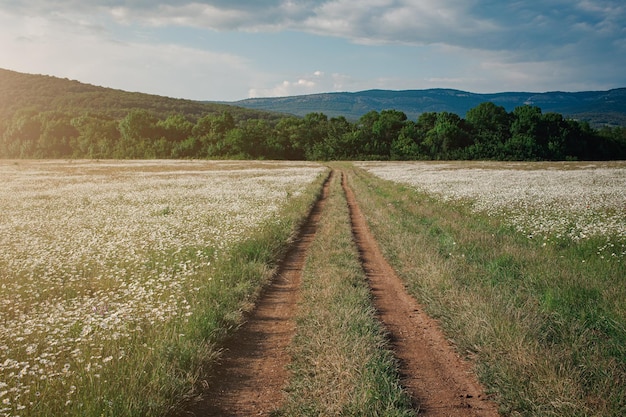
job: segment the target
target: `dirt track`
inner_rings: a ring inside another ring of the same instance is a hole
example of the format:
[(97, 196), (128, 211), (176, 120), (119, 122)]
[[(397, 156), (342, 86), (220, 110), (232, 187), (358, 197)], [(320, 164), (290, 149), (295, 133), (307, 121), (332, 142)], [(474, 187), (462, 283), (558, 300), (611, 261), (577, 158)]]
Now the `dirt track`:
[(353, 193), (343, 175), (342, 184), (347, 198), (355, 241), (359, 249), (362, 265), (369, 281), (374, 300), (374, 304), (382, 321), (388, 330), (394, 352), (401, 365), (402, 385), (409, 391), (420, 414), (426, 416), (498, 416), (495, 405), (486, 398), (482, 388), (470, 371), (469, 365), (460, 358), (443, 335), (436, 321), (427, 316), (420, 305), (406, 291), (403, 283), (382, 255), (375, 240), (371, 234)]
[[(348, 202), (354, 236), (381, 320), (388, 330), (393, 348), (401, 364), (402, 383), (411, 395), (420, 416), (498, 416), (495, 405), (486, 399), (480, 386), (469, 370), (469, 366), (458, 357), (433, 320), (426, 316), (414, 299), (407, 294), (401, 281), (383, 257), (369, 230), (344, 173), (341, 173), (341, 180)], [(211, 385), (212, 389), (205, 394), (205, 399), (186, 415), (192, 416), (268, 416), (280, 406), (288, 376), (286, 366), (290, 361), (287, 348), (295, 332), (295, 315), (302, 272), (309, 244), (314, 238), (328, 192), (331, 174), (320, 199), (314, 207), (297, 240), (289, 251), (272, 284), (264, 293), (257, 306), (241, 329), (230, 339)]]

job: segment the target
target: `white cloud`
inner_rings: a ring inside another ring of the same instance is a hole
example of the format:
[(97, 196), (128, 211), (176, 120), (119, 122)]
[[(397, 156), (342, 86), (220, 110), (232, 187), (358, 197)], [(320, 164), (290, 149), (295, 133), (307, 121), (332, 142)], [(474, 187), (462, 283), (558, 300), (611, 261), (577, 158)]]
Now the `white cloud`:
[(304, 75), (292, 81), (285, 80), (269, 88), (261, 87), (251, 88), (248, 93), (248, 97), (252, 98), (261, 97), (282, 97), (316, 93), (321, 92), (343, 91), (344, 86), (349, 85), (355, 86), (350, 76), (336, 73), (327, 75), (322, 71), (318, 70), (308, 74)]
[(142, 10), (133, 14), (129, 9), (125, 9), (124, 19), (127, 20), (131, 17), (140, 22), (155, 26), (167, 26), (171, 25), (200, 27), (217, 30), (227, 30), (234, 28), (245, 26), (247, 22), (255, 18), (248, 10), (241, 10), (221, 8), (216, 7), (209, 4), (194, 3), (179, 5), (162, 5), (147, 11)]
[(614, 35), (623, 37), (623, 21), (626, 16), (626, 7), (622, 0), (555, 0), (519, 2), (495, 2), (491, 0), (469, 0), (461, 2), (454, 0), (361, 0), (357, 2), (350, 0), (199, 0), (109, 0), (105, 2), (93, 0), (29, 0), (17, 1), (0, 0), (0, 4), (5, 11), (28, 15), (48, 16), (55, 13), (72, 11), (86, 15), (106, 13), (123, 23), (133, 22), (160, 26), (171, 25), (190, 25), (207, 29), (251, 31), (268, 30), (306, 30), (314, 33), (372, 42), (437, 43), (493, 49), (502, 38), (509, 39), (529, 36), (518, 30), (539, 28), (543, 34), (569, 31), (569, 26), (591, 19), (601, 27), (607, 27)]
[(363, 0), (356, 2), (349, 0), (313, 0), (209, 1), (176, 0), (136, 1), (110, 0), (104, 6), (101, 1), (87, 0), (82, 1), (68, 0), (45, 1), (41, 0), (26, 0), (19, 3), (11, 2), (7, 10), (13, 9), (21, 14), (30, 14), (46, 16), (57, 13), (72, 13), (85, 15), (104, 14), (121, 24), (139, 24), (159, 27), (175, 25), (196, 27), (210, 30), (264, 31), (299, 30), (327, 36), (341, 37), (362, 43), (382, 43), (395, 42), (421, 44), (466, 42), (470, 38), (497, 29), (490, 19), (484, 19), (469, 12), (469, 6), (475, 2), (459, 2), (450, 0)]

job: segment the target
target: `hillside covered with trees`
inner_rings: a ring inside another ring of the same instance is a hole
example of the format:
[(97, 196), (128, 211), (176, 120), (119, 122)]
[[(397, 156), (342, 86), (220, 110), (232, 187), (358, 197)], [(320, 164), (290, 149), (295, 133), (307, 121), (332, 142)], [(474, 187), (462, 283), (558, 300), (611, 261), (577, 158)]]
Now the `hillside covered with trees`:
[(403, 111), (394, 110), (370, 111), (354, 123), (342, 116), (332, 117), (313, 111), (302, 118), (218, 104), (210, 104), (114, 90), (51, 77), (28, 75), (0, 69), (0, 158), (244, 158), (321, 160), (342, 159), (486, 159), (509, 160), (583, 160), (626, 159), (626, 127), (617, 127), (594, 129), (586, 122), (568, 119), (558, 113), (544, 112), (537, 106), (521, 105), (510, 111), (492, 102), (481, 103), (467, 111), (464, 117), (447, 111), (423, 113), (411, 121)]

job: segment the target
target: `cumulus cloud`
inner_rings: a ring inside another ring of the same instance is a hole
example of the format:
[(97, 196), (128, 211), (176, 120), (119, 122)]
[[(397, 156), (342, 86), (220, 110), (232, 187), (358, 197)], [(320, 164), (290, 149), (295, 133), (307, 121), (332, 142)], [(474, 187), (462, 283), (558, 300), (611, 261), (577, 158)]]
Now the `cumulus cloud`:
[(269, 97), (283, 97), (318, 93), (358, 91), (372, 89), (396, 89), (398, 90), (407, 88), (407, 79), (378, 77), (372, 78), (357, 78), (347, 74), (335, 72), (329, 73), (317, 70), (312, 73), (303, 75), (292, 80), (285, 80), (275, 84), (267, 88), (261, 87), (257, 87), (249, 89), (248, 98)]
[(472, 15), (466, 3), (453, 2), (446, 0), (397, 1), (373, 0), (358, 3), (348, 0), (334, 0), (317, 7), (315, 15), (308, 18), (303, 24), (307, 29), (315, 33), (344, 37), (360, 43), (370, 44), (393, 43), (415, 44), (419, 45), (437, 43), (457, 44), (479, 36), (483, 37), (498, 30), (498, 26), (488, 19)]
[(138, 22), (148, 25), (161, 26), (178, 25), (225, 31), (272, 31), (290, 30), (307, 31), (314, 34), (339, 37), (366, 44), (399, 43), (420, 45), (439, 44), (488, 50), (530, 50), (546, 51), (552, 46), (568, 42), (574, 43), (587, 38), (613, 42), (624, 39), (623, 23), (626, 19), (626, 7), (622, 0), (531, 0), (523, 2), (496, 2), (492, 0), (470, 0), (462, 2), (454, 0), (362, 0), (358, 2), (350, 0), (220, 0), (109, 0), (105, 2), (92, 0), (25, 0), (19, 1), (0, 0), (0, 4), (7, 11), (13, 10), (34, 15), (69, 12), (88, 13), (96, 11), (108, 14), (120, 23)]
[[(372, 42), (444, 43), (460, 46), (482, 41), (487, 49), (500, 46), (503, 35), (506, 40), (522, 37), (531, 38), (532, 33), (520, 31), (531, 28), (543, 34), (564, 32), (575, 35), (575, 25), (588, 24), (595, 30), (622, 37), (623, 22), (626, 15), (626, 7), (621, 0), (531, 0), (523, 2), (496, 2), (492, 0), (470, 0), (462, 2), (451, 0), (362, 0), (358, 2), (350, 0), (140, 0), (109, 0), (105, 2), (92, 0), (29, 0), (13, 1), (5, 0), (0, 3), (5, 10), (17, 10), (36, 14), (72, 10), (79, 12), (107, 11), (121, 21), (135, 20), (158, 25), (183, 24), (218, 30), (264, 30), (272, 27), (277, 30), (294, 29)], [(549, 37), (544, 42), (551, 42)]]
[(285, 80), (275, 86), (268, 88), (251, 88), (248, 92), (248, 97), (252, 98), (261, 97), (282, 97), (306, 94), (322, 91), (336, 91), (336, 85), (333, 85), (333, 80), (342, 77), (336, 73), (329, 77), (322, 71), (318, 70), (308, 74), (306, 74), (294, 80)]

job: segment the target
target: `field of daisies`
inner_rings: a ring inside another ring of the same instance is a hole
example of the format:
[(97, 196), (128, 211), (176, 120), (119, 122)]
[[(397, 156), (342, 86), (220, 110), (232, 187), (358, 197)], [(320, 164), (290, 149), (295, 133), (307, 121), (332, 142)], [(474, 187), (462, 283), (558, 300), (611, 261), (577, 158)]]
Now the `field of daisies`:
[[(296, 163), (157, 161), (0, 161), (0, 416), (80, 414), (92, 403), (111, 405), (110, 414), (115, 415), (116, 400), (101, 385), (116, 383), (124, 385), (125, 373), (137, 371), (125, 363), (129, 357), (149, 359), (151, 349), (149, 332), (157, 336), (171, 322), (181, 323), (193, 318), (193, 296), (213, 284), (209, 266), (262, 223), (270, 221), (325, 170), (317, 164)], [(143, 364), (140, 373), (160, 364)], [(184, 338), (185, 334), (175, 334), (173, 338)]]
[(480, 162), (376, 163), (368, 162), (359, 165), (381, 178), (409, 185), (448, 201), (463, 202), (470, 205), (475, 211), (498, 217), (529, 238), (544, 239), (546, 244), (564, 239), (575, 241), (606, 238), (606, 243), (597, 247), (597, 255), (603, 257), (623, 258), (626, 254), (626, 162), (597, 162), (525, 163)]

